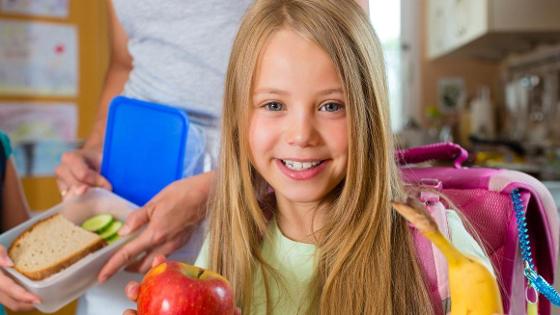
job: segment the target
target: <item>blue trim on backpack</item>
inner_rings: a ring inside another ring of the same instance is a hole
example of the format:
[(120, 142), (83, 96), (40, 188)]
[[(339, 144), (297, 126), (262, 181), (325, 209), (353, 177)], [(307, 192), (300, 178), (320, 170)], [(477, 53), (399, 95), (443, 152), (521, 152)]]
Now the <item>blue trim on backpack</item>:
[(521, 254), (525, 264), (525, 269), (524, 273), (530, 287), (534, 288), (538, 292), (548, 299), (552, 304), (558, 307), (560, 306), (560, 294), (541, 276), (536, 272), (532, 257), (530, 242), (528, 232), (527, 224), (525, 216), (525, 210), (519, 189), (514, 189), (511, 193), (511, 197), (513, 204), (516, 219), (518, 234), (519, 245), (521, 250)]

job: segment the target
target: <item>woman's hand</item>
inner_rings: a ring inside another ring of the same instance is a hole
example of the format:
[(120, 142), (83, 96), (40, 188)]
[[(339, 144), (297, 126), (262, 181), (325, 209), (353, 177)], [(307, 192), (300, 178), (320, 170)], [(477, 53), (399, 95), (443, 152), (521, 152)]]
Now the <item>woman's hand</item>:
[[(2, 271), (0, 273), (0, 304), (5, 306), (12, 311), (29, 311), (34, 309), (34, 305), (40, 303), (40, 298), (28, 292), (23, 288), (17, 284)], [(8, 256), (4, 247), (0, 245), (0, 266), (5, 267), (12, 267), (13, 263)]]
[(57, 184), (63, 198), (69, 194), (82, 195), (89, 187), (99, 187), (111, 190), (112, 188), (108, 180), (101, 176), (100, 171), (100, 167), (102, 155), (100, 150), (90, 149), (80, 149), (64, 153), (61, 159), (61, 163), (56, 169)]
[[(147, 223), (147, 228), (136, 238), (129, 242), (113, 255), (103, 268), (98, 277), (99, 282), (103, 283), (122, 267), (133, 262), (126, 270), (144, 273), (148, 270), (153, 259), (158, 255), (168, 255), (185, 244), (189, 239), (196, 224), (200, 222), (204, 215), (210, 184), (214, 177), (213, 172), (191, 177), (174, 182), (166, 187), (142, 208), (135, 211), (129, 215), (124, 226), (119, 232), (122, 236), (131, 233)], [(145, 255), (140, 261), (134, 262), (136, 257), (145, 251)]]

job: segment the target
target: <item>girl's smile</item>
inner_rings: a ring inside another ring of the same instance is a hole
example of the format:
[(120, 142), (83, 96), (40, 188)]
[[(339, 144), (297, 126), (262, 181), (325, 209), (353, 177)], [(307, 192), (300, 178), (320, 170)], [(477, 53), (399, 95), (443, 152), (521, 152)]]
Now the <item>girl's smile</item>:
[(323, 170), (324, 170), (329, 160), (315, 160), (299, 161), (292, 159), (276, 159), (278, 165), (281, 171), (286, 175), (291, 178), (295, 180), (306, 180), (311, 178), (318, 174)]

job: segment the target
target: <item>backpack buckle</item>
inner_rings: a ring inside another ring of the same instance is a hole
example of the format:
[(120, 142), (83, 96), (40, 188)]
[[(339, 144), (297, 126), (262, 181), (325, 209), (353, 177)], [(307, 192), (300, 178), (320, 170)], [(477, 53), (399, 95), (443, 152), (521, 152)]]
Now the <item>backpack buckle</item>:
[(419, 183), (421, 188), (426, 188), (429, 190), (420, 190), (419, 200), (428, 206), (440, 201), (440, 194), (438, 193), (442, 191), (442, 183), (439, 179), (427, 178), (422, 178)]

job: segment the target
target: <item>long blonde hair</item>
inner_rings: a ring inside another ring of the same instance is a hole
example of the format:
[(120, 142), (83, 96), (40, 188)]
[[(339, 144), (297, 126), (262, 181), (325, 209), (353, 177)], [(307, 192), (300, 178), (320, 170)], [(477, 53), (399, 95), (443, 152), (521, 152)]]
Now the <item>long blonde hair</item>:
[[(260, 55), (271, 34), (283, 28), (289, 28), (319, 45), (331, 58), (343, 83), (346, 95), (349, 124), (349, 146), (346, 178), (330, 195), (326, 219), (322, 228), (316, 234), (316, 269), (309, 288), (310, 306), (306, 313), (335, 314), (433, 314), (432, 308), (417, 261), (411, 237), (404, 220), (391, 210), (390, 201), (401, 194), (401, 187), (393, 156), (394, 152), (389, 122), (387, 90), (381, 49), (370, 23), (361, 8), (352, 0), (258, 0), (246, 13), (232, 48), (225, 86), (221, 153), (216, 189), (210, 208), (210, 267), (230, 279), (238, 302), (245, 314), (250, 313), (256, 269), (262, 270), (268, 297), (267, 275), (275, 274), (260, 254), (263, 237), (267, 229), (268, 215), (263, 206), (268, 186), (251, 165), (247, 135), (253, 80)], [(271, 301), (267, 301), (267, 313), (271, 312)]]

